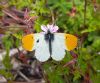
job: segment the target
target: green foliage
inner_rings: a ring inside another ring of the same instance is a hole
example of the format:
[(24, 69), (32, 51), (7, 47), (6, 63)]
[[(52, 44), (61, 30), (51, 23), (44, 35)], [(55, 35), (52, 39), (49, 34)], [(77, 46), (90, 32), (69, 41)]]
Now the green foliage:
[(4, 76), (6, 77), (4, 78), (7, 78), (9, 80), (13, 79), (13, 74), (12, 76), (11, 72), (7, 71), (3, 69), (1, 71), (0, 69), (0, 74)]
[[(46, 73), (47, 76), (49, 81), (52, 83), (68, 83), (66, 82), (73, 83), (81, 83), (80, 80), (82, 80), (81, 77), (84, 76), (87, 69), (88, 64), (90, 64), (95, 71), (100, 70), (100, 64), (99, 66), (100, 61), (100, 57), (98, 53), (100, 52), (100, 9), (99, 7), (95, 13), (94, 8), (94, 3), (89, 0), (87, 0), (86, 11), (85, 10), (84, 6), (85, 0), (10, 0), (9, 3), (10, 6), (14, 5), (16, 8), (21, 10), (25, 8), (26, 7), (30, 9), (31, 10), (30, 15), (33, 16), (35, 15), (39, 17), (38, 18), (34, 23), (34, 28), (36, 32), (41, 32), (40, 26), (43, 24), (54, 23), (59, 26), (59, 31), (62, 32), (66, 32), (72, 34), (76, 34), (82, 37), (85, 37), (83, 43), (82, 41), (82, 45), (79, 45), (77, 50), (74, 52), (78, 54), (77, 62), (74, 66), (75, 69), (73, 73), (72, 74), (72, 70), (68, 67), (64, 68), (63, 65), (67, 63), (71, 60), (73, 59), (69, 52), (66, 53), (66, 56), (61, 62), (49, 61), (43, 64), (43, 68)], [(16, 37), (16, 43), (13, 39), (9, 34), (4, 37), (3, 39), (3, 43), (5, 48), (7, 52), (7, 54), (3, 62), (6, 67), (6, 68), (10, 69), (11, 67), (10, 62), (10, 58), (8, 57), (10, 48), (14, 47), (12, 46), (14, 43), (17, 48), (20, 44), (20, 40), (22, 36), (21, 34), (17, 33), (16, 33), (12, 35), (15, 37)], [(91, 71), (92, 69), (90, 68), (89, 72), (91, 76), (91, 78), (95, 83), (99, 83), (100, 79), (100, 75), (97, 71), (97, 74), (95, 74)], [(71, 16), (72, 12), (71, 11), (75, 6), (76, 12), (74, 12), (74, 16)], [(100, 1), (98, 0), (97, 1), (99, 5)], [(80, 44), (81, 42), (79, 41), (78, 43)], [(0, 13), (1, 16), (3, 14), (1, 13)], [(87, 34), (87, 36), (83, 35), (86, 34)], [(1, 9), (1, 5), (0, 7)], [(3, 70), (2, 72), (4, 72)], [(55, 19), (52, 19), (53, 18)]]
[(11, 34), (15, 37), (15, 41), (14, 44), (16, 48), (18, 48), (21, 42), (23, 32), (21, 31), (18, 32), (14, 34)]
[(31, 7), (32, 0), (10, 0), (9, 3), (9, 5), (13, 6), (13, 5), (17, 7), (19, 9), (24, 8), (22, 7), (26, 7), (30, 5)]
[(3, 63), (6, 69), (9, 70), (13, 67), (12, 66), (10, 62), (10, 58), (8, 54), (4, 57), (3, 62)]
[(10, 71), (12, 68), (12, 66), (10, 62), (11, 60), (9, 56), (9, 51), (12, 46), (14, 42), (12, 37), (10, 35), (6, 35), (3, 39), (3, 41), (2, 41), (4, 44), (4, 46), (6, 50), (6, 55), (4, 57), (2, 62), (5, 68), (5, 70), (1, 69), (0, 71), (0, 75), (1, 74), (7, 78), (8, 79), (13, 79), (13, 76)]
[(74, 73), (74, 76), (73, 81), (74, 81), (78, 80), (81, 76), (79, 71), (76, 70)]
[(4, 36), (2, 40), (4, 46), (8, 53), (10, 49), (13, 45), (14, 41), (12, 37), (12, 36), (7, 34), (6, 36), (5, 34), (5, 38)]
[[(67, 68), (62, 67), (61, 63), (59, 61), (58, 63), (54, 61), (52, 62), (50, 64), (50, 62), (43, 65), (43, 69), (44, 68), (50, 82), (53, 83), (65, 83), (65, 82), (63, 77), (67, 75), (69, 75), (69, 69)], [(68, 80), (67, 78), (66, 80)], [(54, 64), (55, 64), (55, 65), (54, 66)]]

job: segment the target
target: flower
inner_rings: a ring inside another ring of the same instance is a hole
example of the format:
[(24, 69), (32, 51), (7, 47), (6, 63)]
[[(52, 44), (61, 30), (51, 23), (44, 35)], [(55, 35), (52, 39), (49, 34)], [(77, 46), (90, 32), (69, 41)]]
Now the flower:
[(4, 36), (4, 34), (0, 34), (0, 37)]
[(59, 28), (58, 27), (58, 26), (51, 24), (53, 25), (49, 25), (49, 23), (47, 26), (43, 25), (41, 25), (41, 28), (44, 33), (48, 33), (49, 30), (51, 33), (53, 33), (57, 32)]
[(2, 42), (2, 38), (4, 35), (5, 34), (0, 34), (0, 44)]

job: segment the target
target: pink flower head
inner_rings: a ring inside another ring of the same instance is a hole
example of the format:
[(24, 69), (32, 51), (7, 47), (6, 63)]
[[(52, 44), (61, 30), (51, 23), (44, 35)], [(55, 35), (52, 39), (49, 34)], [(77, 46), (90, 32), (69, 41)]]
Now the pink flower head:
[(3, 37), (4, 35), (5, 34), (0, 34), (0, 37)]
[(44, 33), (48, 33), (49, 30), (51, 33), (54, 33), (58, 31), (58, 26), (51, 24), (53, 25), (49, 25), (49, 23), (47, 26), (43, 25), (42, 24), (41, 28)]

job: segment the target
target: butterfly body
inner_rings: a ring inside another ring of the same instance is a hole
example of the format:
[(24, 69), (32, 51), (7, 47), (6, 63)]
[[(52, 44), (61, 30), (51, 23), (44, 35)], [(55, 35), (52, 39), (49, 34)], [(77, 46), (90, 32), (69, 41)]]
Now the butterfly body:
[(49, 52), (51, 56), (52, 53), (52, 43), (54, 39), (54, 34), (49, 31), (48, 32), (48, 33), (44, 35), (45, 37), (46, 42), (47, 41), (49, 48)]

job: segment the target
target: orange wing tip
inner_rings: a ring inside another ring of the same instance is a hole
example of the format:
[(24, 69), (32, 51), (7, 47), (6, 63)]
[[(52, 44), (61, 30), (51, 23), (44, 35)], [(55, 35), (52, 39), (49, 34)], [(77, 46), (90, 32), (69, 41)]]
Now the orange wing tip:
[(29, 34), (27, 35), (22, 37), (22, 45), (25, 50), (32, 51), (33, 50), (34, 42), (34, 34)]
[(76, 36), (69, 34), (65, 34), (66, 39), (65, 40), (66, 49), (69, 51), (70, 51), (77, 47), (78, 38)]

